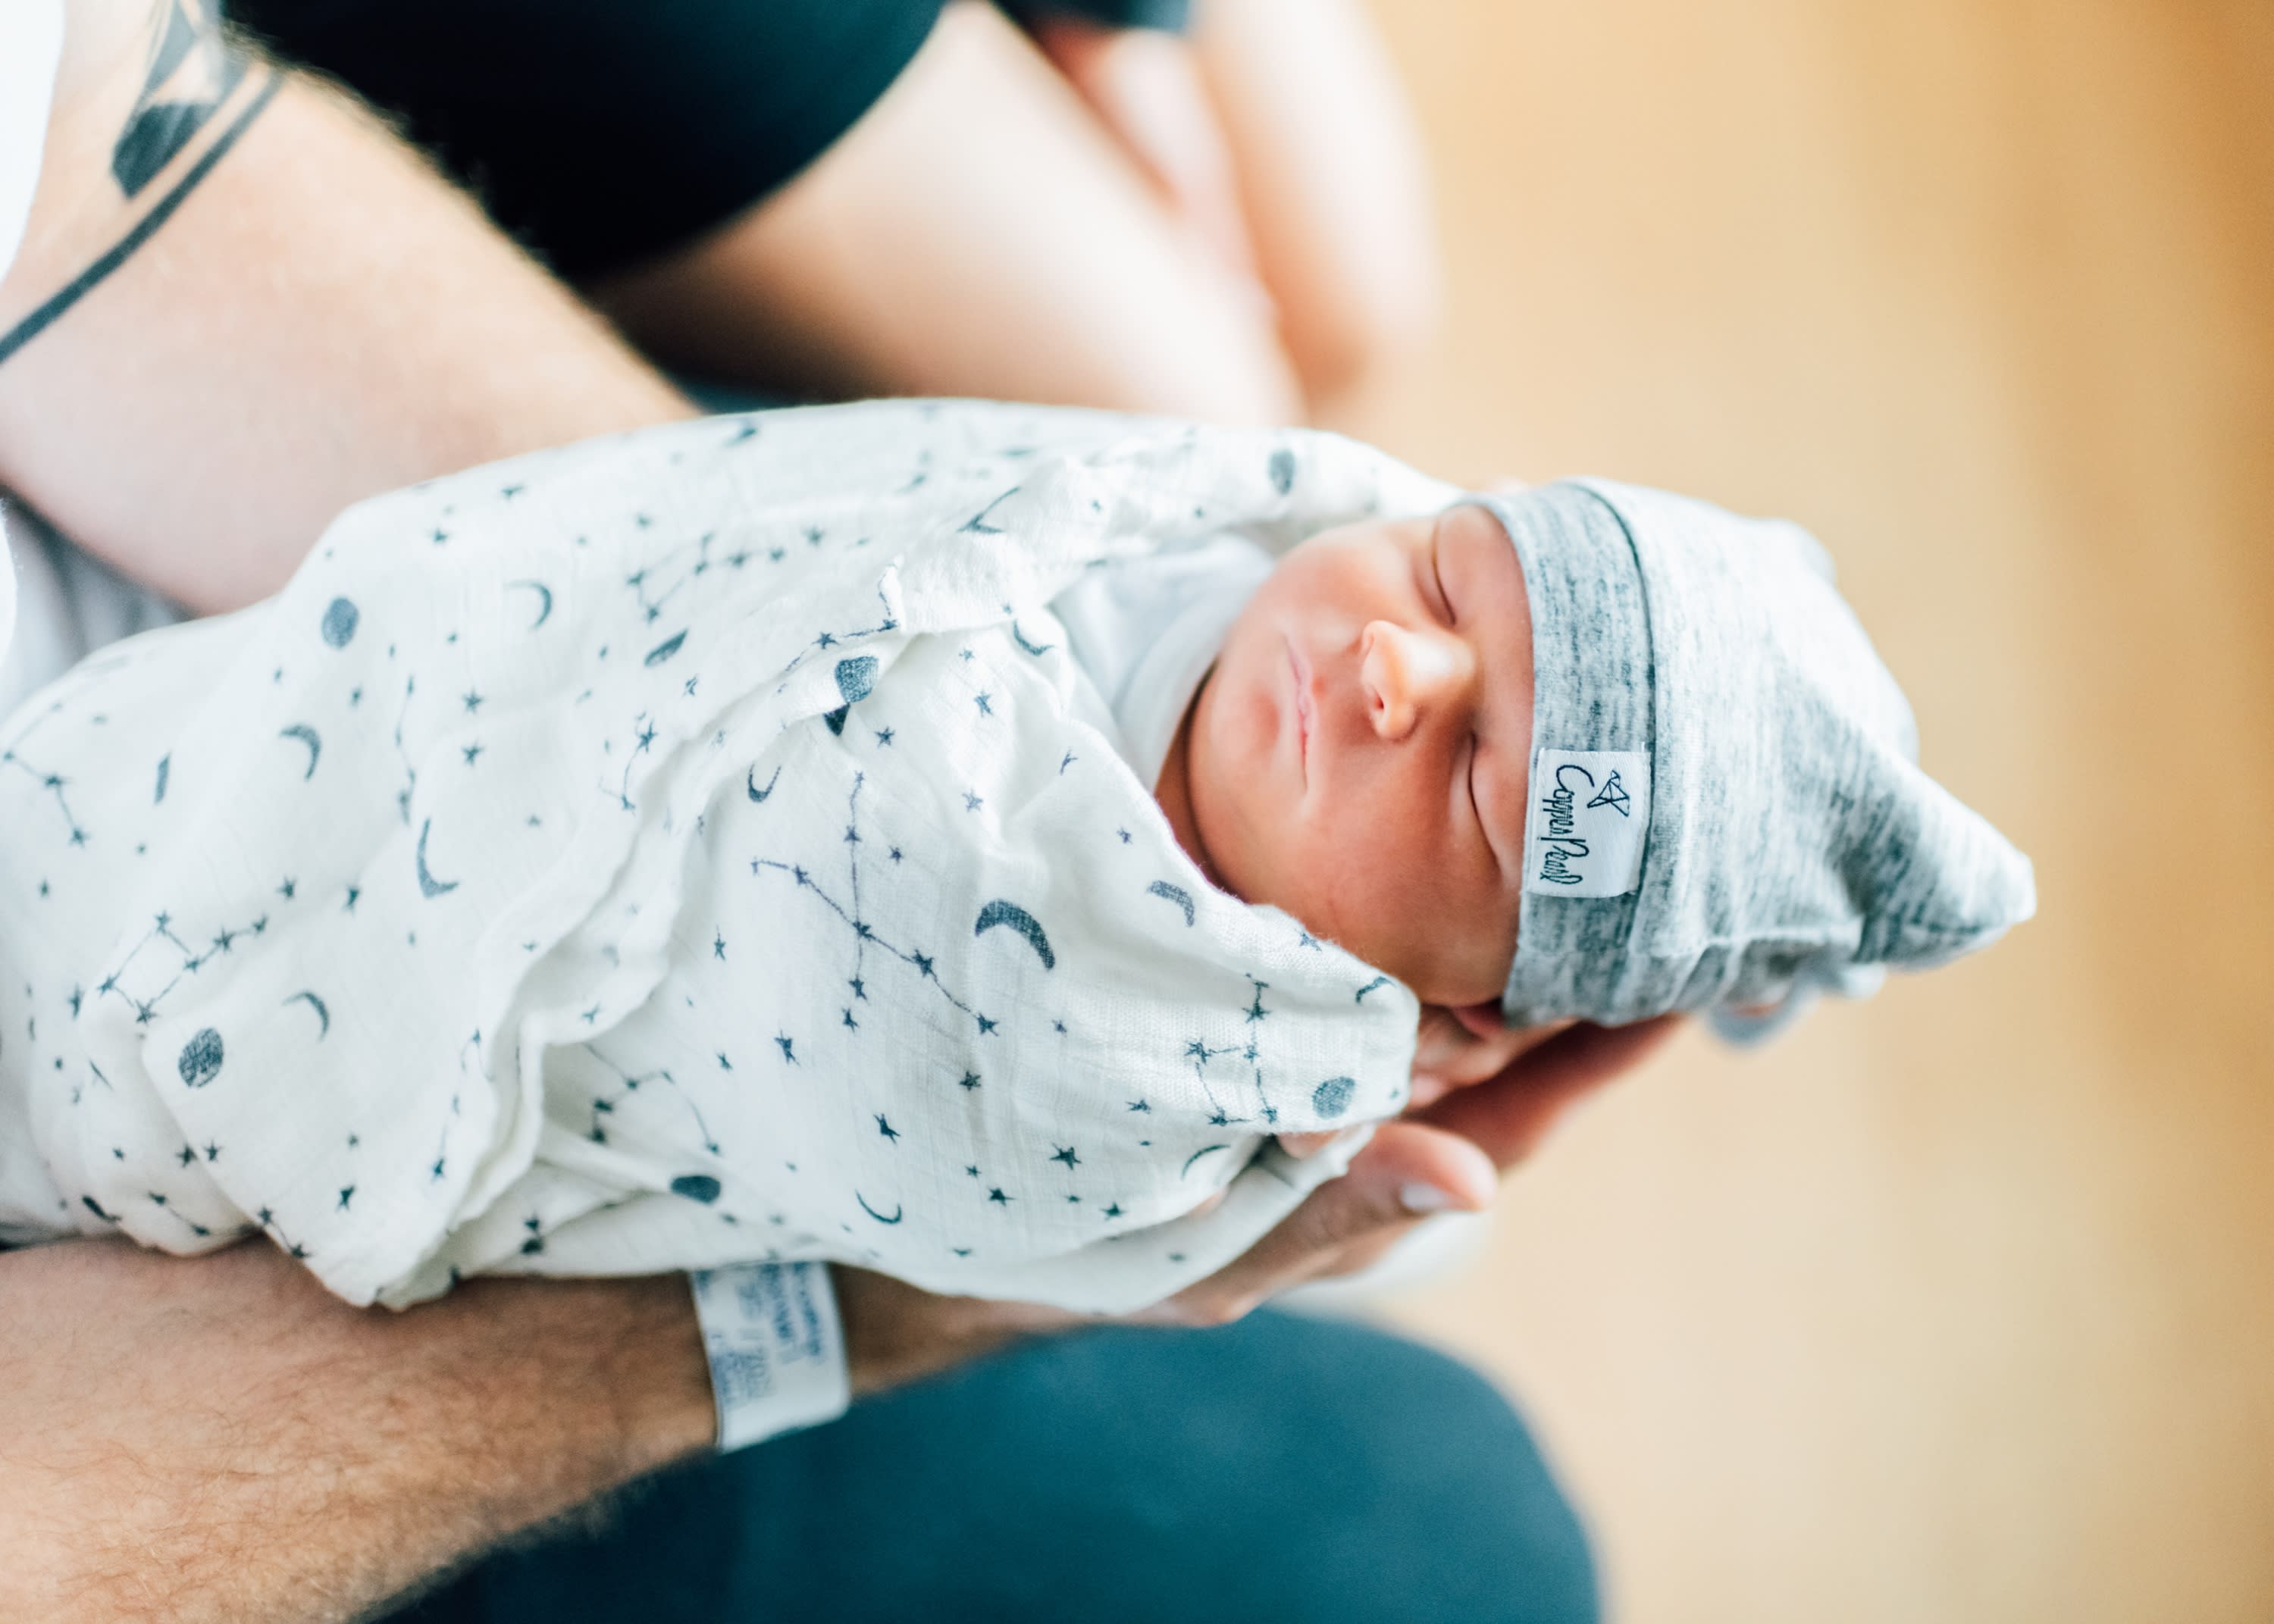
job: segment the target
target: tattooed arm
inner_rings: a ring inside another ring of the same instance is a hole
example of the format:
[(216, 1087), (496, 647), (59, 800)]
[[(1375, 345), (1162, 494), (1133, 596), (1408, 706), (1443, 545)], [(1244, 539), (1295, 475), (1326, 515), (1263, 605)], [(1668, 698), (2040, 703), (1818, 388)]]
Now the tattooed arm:
[(212, 0), (68, 0), (64, 54), (40, 184), (22, 253), (0, 286), (0, 480), (124, 571), (204, 611), (232, 608), (277, 589), (331, 515), (362, 496), (501, 455), (681, 415), (690, 410), (677, 394), (372, 117), (322, 82), (275, 67), (222, 29)]

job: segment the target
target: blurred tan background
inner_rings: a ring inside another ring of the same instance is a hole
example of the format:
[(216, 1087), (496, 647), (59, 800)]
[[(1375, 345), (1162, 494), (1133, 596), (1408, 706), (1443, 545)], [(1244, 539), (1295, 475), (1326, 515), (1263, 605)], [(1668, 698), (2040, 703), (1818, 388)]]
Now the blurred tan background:
[(2261, 0), (1915, 0), (1900, 7), (1672, 0), (1385, 0), (1377, 7), (1432, 139), (1454, 285), (1444, 340), (1344, 424), (1450, 477), (1602, 471), (1798, 518), (1818, 531), (1920, 715), (1925, 764), (2035, 856), (2042, 914), (1988, 956), (1818, 1016), (1767, 1053), (1731, 1056), (1697, 1036), (1581, 1116), (1510, 1188), (1487, 1255), (1396, 1311), (1512, 1385), (1593, 1517), (1615, 1618), (1625, 1620), (2224, 1621), (2274, 1620), (2274, 10)]

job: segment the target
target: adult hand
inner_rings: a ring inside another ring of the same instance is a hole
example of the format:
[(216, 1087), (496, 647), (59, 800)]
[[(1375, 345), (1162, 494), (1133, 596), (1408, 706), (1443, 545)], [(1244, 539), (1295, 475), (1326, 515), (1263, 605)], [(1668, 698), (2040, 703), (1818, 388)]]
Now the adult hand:
[[(1152, 1324), (1201, 1326), (1228, 1323), (1299, 1283), (1356, 1271), (1373, 1262), (1421, 1218), (1443, 1210), (1481, 1211), (1492, 1203), (1499, 1174), (1525, 1161), (1571, 1105), (1642, 1062), (1672, 1035), (1679, 1018), (1670, 1016), (1618, 1029), (1584, 1025), (1535, 1029), (1517, 1056), (1488, 1080), (1456, 1090), (1404, 1117), (1382, 1125), (1346, 1174), (1320, 1187), (1283, 1222), (1226, 1269), (1136, 1317)], [(1029, 1305), (937, 1297), (887, 1277), (841, 1267), (835, 1272), (856, 1394), (875, 1391), (951, 1366), (1020, 1336), (1083, 1324), (1081, 1316)]]

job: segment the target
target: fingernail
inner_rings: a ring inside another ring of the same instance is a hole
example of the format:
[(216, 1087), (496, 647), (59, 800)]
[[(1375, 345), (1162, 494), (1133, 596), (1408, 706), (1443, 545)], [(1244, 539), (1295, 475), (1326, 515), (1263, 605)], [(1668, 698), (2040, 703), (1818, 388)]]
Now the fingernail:
[(1457, 1206), (1456, 1198), (1445, 1191), (1426, 1183), (1416, 1181), (1400, 1186), (1398, 1196), (1401, 1205), (1411, 1214), (1424, 1214), (1448, 1210)]

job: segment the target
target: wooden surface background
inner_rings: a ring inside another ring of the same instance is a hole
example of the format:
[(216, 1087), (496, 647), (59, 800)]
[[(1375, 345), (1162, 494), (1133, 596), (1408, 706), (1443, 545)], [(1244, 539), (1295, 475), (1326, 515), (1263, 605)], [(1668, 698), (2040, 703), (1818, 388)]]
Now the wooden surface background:
[(1445, 338), (1344, 424), (1451, 477), (1605, 472), (1801, 519), (1828, 542), (1851, 598), (1917, 707), (1926, 765), (2036, 858), (2041, 916), (1984, 957), (1830, 1011), (1766, 1054), (1732, 1057), (1695, 1037), (1570, 1124), (1509, 1192), (1488, 1254), (1395, 1312), (1501, 1375), (1520, 1396), (1591, 1515), (1618, 1620), (2260, 1624), (2274, 1617), (2274, 8), (2259, 0), (1914, 0), (1901, 5), (1659, 0), (1385, 0), (1378, 8), (1432, 138), (1453, 282)]

